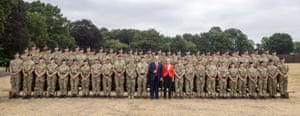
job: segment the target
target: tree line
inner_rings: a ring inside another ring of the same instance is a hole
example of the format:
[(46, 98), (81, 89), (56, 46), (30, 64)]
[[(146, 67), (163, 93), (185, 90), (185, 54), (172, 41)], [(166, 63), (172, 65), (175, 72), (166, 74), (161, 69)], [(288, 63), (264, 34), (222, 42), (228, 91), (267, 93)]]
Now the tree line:
[(96, 49), (101, 47), (119, 49), (119, 48), (128, 49), (145, 49), (158, 50), (158, 49), (175, 51), (179, 50), (184, 51), (190, 51), (225, 50), (230, 50), (251, 51), (255, 48), (262, 50), (268, 49), (277, 51), (280, 54), (288, 54), (292, 52), (296, 53), (300, 53), (300, 42), (294, 42), (291, 36), (287, 33), (275, 33), (270, 36), (263, 37), (260, 44), (257, 44), (239, 29), (235, 28), (221, 29), (221, 27), (215, 26), (211, 27), (207, 32), (200, 32), (196, 34), (186, 33), (177, 35), (173, 37), (163, 35), (154, 29), (143, 30), (133, 29), (112, 29), (110, 30), (104, 27), (98, 28), (90, 19), (85, 19), (74, 21), (73, 22), (63, 16), (59, 7), (48, 3), (44, 3), (40, 1), (26, 2), (22, 0), (0, 0), (0, 8), (0, 63), (3, 63), (7, 61), (17, 52), (22, 52), (24, 48), (33, 46), (42, 47), (46, 45), (50, 48), (58, 47), (63, 48), (67, 47), (71, 49), (77, 46), (84, 48), (89, 47)]

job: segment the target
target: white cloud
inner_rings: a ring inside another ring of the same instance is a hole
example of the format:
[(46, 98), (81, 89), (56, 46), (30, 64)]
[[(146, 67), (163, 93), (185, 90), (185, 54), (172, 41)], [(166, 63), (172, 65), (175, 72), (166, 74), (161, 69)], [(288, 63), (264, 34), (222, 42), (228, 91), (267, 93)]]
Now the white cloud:
[[(274, 33), (279, 32), (283, 32), (288, 33), (292, 36), (294, 40), (300, 41), (300, 33), (298, 32), (300, 25), (300, 14), (300, 1), (296, 0), (184, 0), (186, 1), (180, 0), (84, 0), (86, 1), (78, 0), (41, 0), (41, 1), (57, 5), (61, 8), (64, 15), (73, 21), (85, 18), (91, 20), (100, 27), (106, 27), (110, 29), (123, 28), (128, 28), (145, 29), (154, 28), (163, 34), (170, 36), (173, 36), (177, 34), (206, 32), (213, 26), (220, 26), (222, 29), (231, 28), (231, 27), (240, 29), (249, 36), (248, 37), (256, 42), (260, 42), (260, 39), (264, 36), (269, 36)], [(24, 0), (27, 1), (34, 1), (32, 0)]]

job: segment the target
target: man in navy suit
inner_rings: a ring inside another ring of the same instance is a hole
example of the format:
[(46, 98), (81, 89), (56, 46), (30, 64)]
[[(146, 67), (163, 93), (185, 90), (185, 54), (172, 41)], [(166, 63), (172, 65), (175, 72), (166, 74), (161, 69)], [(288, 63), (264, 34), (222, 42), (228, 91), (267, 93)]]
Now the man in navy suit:
[(150, 85), (150, 93), (151, 99), (155, 98), (158, 99), (159, 97), (158, 92), (159, 94), (159, 84), (161, 80), (162, 82), (162, 80), (161, 76), (162, 78), (163, 69), (163, 65), (159, 62), (159, 58), (160, 57), (156, 56), (154, 57), (154, 61), (149, 64), (149, 69)]

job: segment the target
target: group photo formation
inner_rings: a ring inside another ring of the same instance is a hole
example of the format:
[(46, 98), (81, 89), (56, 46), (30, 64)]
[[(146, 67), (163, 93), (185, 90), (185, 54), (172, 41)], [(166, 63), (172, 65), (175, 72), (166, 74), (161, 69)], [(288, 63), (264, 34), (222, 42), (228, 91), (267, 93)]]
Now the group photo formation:
[(104, 97), (127, 98), (131, 99), (136, 98), (148, 98), (152, 99), (167, 98), (169, 99), (174, 98), (274, 98), (278, 97), (285, 98), (289, 97), (287, 92), (289, 67), (285, 62), (285, 58), (277, 56), (277, 52), (268, 50), (260, 51), (256, 49), (253, 51), (241, 51), (237, 50), (231, 51), (226, 50), (204, 51), (198, 51), (192, 52), (188, 50), (183, 53), (182, 51), (164, 51), (160, 50), (156, 51), (151, 51), (151, 49), (127, 49), (129, 50), (107, 48), (91, 49), (90, 47), (84, 48), (77, 47), (74, 49), (56, 47), (52, 50), (46, 46), (40, 49), (34, 46), (31, 49), (27, 48), (22, 52), (15, 53), (15, 58), (10, 61), (9, 67), (11, 87), (10, 98), (15, 98), (20, 97), (27, 98), (31, 97), (35, 98), (42, 97)]

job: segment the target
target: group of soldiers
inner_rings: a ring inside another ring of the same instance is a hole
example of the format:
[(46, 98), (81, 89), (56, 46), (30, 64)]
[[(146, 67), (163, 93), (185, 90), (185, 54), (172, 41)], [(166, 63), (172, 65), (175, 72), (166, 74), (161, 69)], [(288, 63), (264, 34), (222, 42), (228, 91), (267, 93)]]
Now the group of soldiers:
[(116, 97), (123, 97), (125, 89), (129, 98), (133, 98), (136, 96), (143, 97), (147, 97), (148, 73), (149, 63), (153, 61), (154, 56), (158, 56), (162, 64), (165, 64), (168, 59), (175, 67), (175, 77), (172, 81), (175, 86), (171, 91), (175, 91), (174, 97), (220, 97), (224, 98), (231, 97), (276, 97), (278, 91), (282, 97), (287, 98), (288, 73), (289, 69), (284, 58), (278, 58), (275, 50), (270, 54), (268, 49), (261, 54), (256, 50), (252, 52), (244, 51), (241, 53), (237, 50), (232, 52), (226, 51), (210, 51), (202, 52), (198, 51), (194, 53), (187, 51), (184, 56), (181, 51), (173, 52), (170, 51), (164, 52), (160, 50), (156, 52), (139, 50), (129, 50), (125, 53), (122, 48), (115, 52), (112, 48), (106, 51), (102, 48), (93, 51), (90, 47), (84, 49), (77, 47), (73, 51), (66, 48), (64, 49), (54, 48), (54, 52), (46, 46), (41, 51), (35, 46), (30, 49), (26, 48), (22, 54), (16, 53), (15, 58), (11, 60), (9, 68), (11, 76), (11, 93), (10, 97), (15, 97), (22, 96), (26, 98), (32, 96), (40, 97), (45, 96), (49, 97), (58, 96), (64, 97), (67, 96), (102, 96), (111, 97), (112, 84), (114, 85)]

